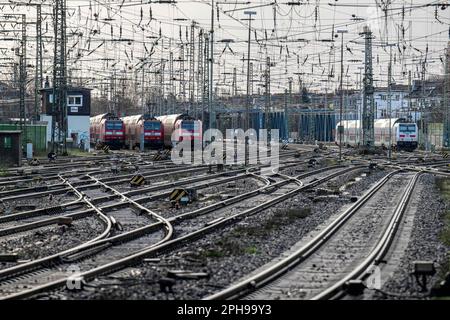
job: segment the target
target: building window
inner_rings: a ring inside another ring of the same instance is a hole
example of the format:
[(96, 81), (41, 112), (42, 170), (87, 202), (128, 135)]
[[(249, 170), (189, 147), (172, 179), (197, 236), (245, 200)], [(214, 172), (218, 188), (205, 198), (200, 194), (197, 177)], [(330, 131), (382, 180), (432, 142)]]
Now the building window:
[(83, 99), (82, 95), (69, 95), (67, 98), (67, 104), (69, 107), (74, 106), (74, 107), (76, 106), (80, 107), (81, 105), (82, 107)]
[(12, 138), (10, 137), (4, 137), (4, 139), (3, 143), (4, 149), (11, 149), (12, 147)]
[(53, 94), (49, 94), (49, 103), (54, 103), (54, 98)]

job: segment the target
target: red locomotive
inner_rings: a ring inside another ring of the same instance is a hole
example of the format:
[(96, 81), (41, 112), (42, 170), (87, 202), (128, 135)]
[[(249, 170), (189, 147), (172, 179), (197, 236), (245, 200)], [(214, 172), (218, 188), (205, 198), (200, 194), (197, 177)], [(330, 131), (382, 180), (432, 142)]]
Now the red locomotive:
[(109, 113), (96, 116), (90, 118), (90, 140), (92, 145), (98, 146), (102, 146), (107, 145), (118, 150), (124, 146), (124, 132), (125, 130), (123, 121), (117, 117)]
[(151, 149), (158, 149), (164, 147), (164, 128), (161, 122), (155, 118), (147, 115), (136, 115), (132, 116), (123, 117), (122, 120), (125, 126), (125, 148), (133, 148), (140, 147), (141, 141), (143, 138), (144, 142), (144, 146)]
[[(174, 115), (166, 115), (157, 117), (157, 119), (161, 121), (163, 125), (164, 131), (164, 144), (166, 148), (171, 148), (179, 141), (184, 140), (188, 140), (192, 142), (192, 146), (196, 140), (197, 145), (202, 146), (202, 122), (184, 114), (176, 114)], [(178, 141), (172, 141), (172, 133), (177, 130), (178, 136)]]

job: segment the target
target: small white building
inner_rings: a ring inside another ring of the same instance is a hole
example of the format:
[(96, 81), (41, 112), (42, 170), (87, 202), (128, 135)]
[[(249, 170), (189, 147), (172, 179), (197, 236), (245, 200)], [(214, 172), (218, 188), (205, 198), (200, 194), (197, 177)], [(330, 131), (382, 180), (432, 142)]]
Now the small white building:
[[(90, 120), (91, 98), (91, 89), (76, 87), (71, 87), (67, 89), (67, 99), (68, 131), (68, 141), (72, 141), (72, 145), (75, 147), (82, 148), (87, 151), (89, 151), (90, 143)], [(52, 130), (52, 117), (54, 116), (53, 107), (53, 88), (45, 88), (41, 90), (42, 100), (42, 106), (41, 121), (48, 121), (47, 132), (47, 140), (51, 142)]]
[(374, 97), (375, 105), (376, 111), (377, 109), (376, 119), (399, 118), (408, 118), (410, 113), (408, 97), (409, 93), (408, 86), (402, 85), (392, 85), (391, 90), (391, 116), (389, 113), (389, 95), (388, 88), (375, 88)]

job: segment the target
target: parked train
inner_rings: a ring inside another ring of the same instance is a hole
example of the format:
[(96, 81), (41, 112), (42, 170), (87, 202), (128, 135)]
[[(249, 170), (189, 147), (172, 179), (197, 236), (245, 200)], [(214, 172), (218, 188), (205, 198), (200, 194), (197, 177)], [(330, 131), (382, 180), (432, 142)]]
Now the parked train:
[[(167, 115), (156, 117), (163, 124), (164, 132), (164, 144), (166, 148), (172, 148), (177, 142), (182, 141), (188, 140), (192, 142), (193, 146), (195, 141), (197, 141), (197, 145), (202, 146), (202, 122), (185, 114), (176, 114), (172, 115)], [(178, 134), (178, 140), (172, 140), (172, 135), (176, 130)]]
[(107, 145), (112, 148), (117, 149), (121, 149), (124, 145), (125, 129), (123, 121), (117, 117), (109, 113), (98, 115), (90, 118), (90, 140), (92, 145), (97, 146), (102, 146)]
[[(415, 123), (405, 122), (405, 119), (394, 118), (389, 123), (389, 119), (377, 119), (374, 123), (374, 132), (375, 146), (381, 146), (388, 147), (389, 145), (390, 129), (391, 131), (392, 142), (392, 147), (399, 150), (414, 151), (418, 146), (418, 128)], [(344, 128), (344, 132), (342, 138), (343, 144), (354, 146), (362, 144), (362, 139), (361, 120), (351, 120), (349, 121), (343, 121), (337, 124), (335, 141), (339, 145), (339, 138), (338, 129), (341, 124)], [(388, 127), (390, 123), (392, 127)]]
[(142, 138), (144, 141), (144, 147), (152, 149), (158, 149), (164, 147), (164, 128), (161, 121), (155, 118), (148, 115), (134, 115), (121, 118), (124, 124), (125, 128), (125, 148), (131, 148), (140, 147)]
[[(144, 139), (144, 146), (148, 148), (171, 148), (178, 142), (184, 140), (188, 140), (200, 146), (202, 145), (202, 122), (185, 114), (165, 115), (154, 118), (147, 115), (138, 115), (123, 117), (121, 119), (111, 114), (107, 113), (90, 118), (90, 130), (91, 144), (96, 146), (101, 145), (107, 145), (113, 148), (134, 147), (140, 147), (142, 136)], [(172, 136), (173, 132), (177, 132), (178, 140), (172, 140)]]

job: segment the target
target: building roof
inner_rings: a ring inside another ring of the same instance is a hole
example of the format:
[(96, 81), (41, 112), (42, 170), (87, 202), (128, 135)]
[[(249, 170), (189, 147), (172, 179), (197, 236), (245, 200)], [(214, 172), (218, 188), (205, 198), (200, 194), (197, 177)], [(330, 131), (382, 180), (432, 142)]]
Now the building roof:
[[(407, 85), (397, 84), (393, 84), (395, 85), (391, 85), (391, 91), (396, 91), (409, 92), (409, 86)], [(386, 92), (388, 91), (388, 87), (375, 87), (375, 92)]]
[[(91, 91), (94, 89), (83, 87), (70, 87), (70, 86), (66, 88), (68, 89), (66, 90), (71, 91)], [(38, 91), (43, 92), (53, 91), (53, 87), (46, 87), (48, 88), (43, 88)]]

